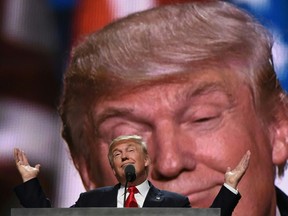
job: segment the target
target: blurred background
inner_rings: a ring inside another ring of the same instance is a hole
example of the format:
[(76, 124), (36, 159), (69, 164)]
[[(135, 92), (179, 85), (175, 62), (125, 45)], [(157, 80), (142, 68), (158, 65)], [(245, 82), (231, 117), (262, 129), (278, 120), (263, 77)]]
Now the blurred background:
[[(30, 159), (31, 166), (38, 162), (42, 165), (40, 179), (47, 194), (53, 202), (53, 207), (69, 207), (77, 200), (80, 193), (84, 191), (81, 180), (71, 161), (67, 148), (60, 135), (61, 125), (56, 111), (60, 93), (63, 74), (65, 70), (71, 46), (85, 35), (102, 27), (113, 20), (133, 12), (144, 10), (162, 4), (167, 4), (177, 2), (186, 2), (184, 0), (54, 0), (0, 0), (0, 204), (0, 216), (10, 215), (10, 208), (21, 207), (12, 190), (21, 180), (14, 164), (13, 155), (13, 148), (18, 147), (25, 150)], [(275, 44), (273, 51), (275, 63), (280, 82), (284, 88), (288, 90), (288, 0), (230, 0), (232, 2), (249, 11), (274, 34)], [(276, 184), (288, 194), (288, 173), (283, 179), (276, 179)]]

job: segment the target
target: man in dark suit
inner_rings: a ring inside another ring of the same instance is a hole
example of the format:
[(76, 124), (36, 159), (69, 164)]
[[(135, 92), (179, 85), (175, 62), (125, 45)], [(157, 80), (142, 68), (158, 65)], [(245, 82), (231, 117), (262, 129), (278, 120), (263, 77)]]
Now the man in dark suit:
[[(112, 170), (119, 182), (117, 185), (99, 188), (88, 192), (82, 193), (77, 201), (72, 207), (123, 207), (125, 199), (125, 206), (130, 207), (127, 203), (132, 192), (131, 192), (126, 200), (125, 197), (125, 185), (129, 188), (136, 187), (136, 193), (133, 195), (137, 204), (133, 207), (190, 207), (190, 203), (188, 198), (179, 194), (159, 189), (155, 187), (147, 180), (148, 176), (150, 161), (146, 145), (141, 136), (133, 135), (118, 136), (110, 145), (108, 156)], [(42, 190), (39, 182), (36, 178), (39, 172), (40, 164), (33, 167), (29, 165), (28, 160), (23, 151), (15, 149), (14, 155), (16, 164), (24, 183), (14, 189), (21, 203), (25, 207), (51, 207), (51, 203), (45, 196)], [(247, 169), (250, 157), (250, 152), (248, 151), (234, 170), (228, 169), (225, 175), (225, 182), (216, 198), (211, 206), (213, 208), (221, 208), (221, 215), (231, 215), (241, 196), (236, 189), (237, 185)], [(135, 169), (135, 180), (127, 182), (127, 176), (124, 169), (131, 164)]]

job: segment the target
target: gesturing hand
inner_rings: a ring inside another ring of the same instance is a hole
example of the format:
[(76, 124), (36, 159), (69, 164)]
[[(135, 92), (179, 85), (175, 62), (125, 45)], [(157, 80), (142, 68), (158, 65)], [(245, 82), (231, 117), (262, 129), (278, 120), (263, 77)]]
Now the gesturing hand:
[(235, 169), (231, 170), (231, 169), (232, 168), (228, 167), (226, 172), (225, 175), (225, 183), (236, 189), (237, 186), (241, 179), (245, 173), (248, 167), (251, 153), (250, 153), (249, 149), (244, 156), (242, 158), (238, 165), (237, 165)]
[(37, 177), (40, 171), (40, 164), (38, 164), (34, 167), (31, 167), (29, 164), (28, 159), (25, 154), (24, 152), (17, 148), (15, 148), (14, 151), (14, 157), (17, 168), (23, 180), (23, 182), (25, 182), (33, 178)]

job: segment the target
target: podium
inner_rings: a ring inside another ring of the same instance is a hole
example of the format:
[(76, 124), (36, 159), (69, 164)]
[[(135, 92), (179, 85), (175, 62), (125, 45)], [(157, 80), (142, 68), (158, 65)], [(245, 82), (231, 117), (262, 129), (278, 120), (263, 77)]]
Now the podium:
[(216, 208), (11, 208), (11, 216), (123, 216), (147, 216), (145, 215), (154, 216), (160, 216), (158, 215), (167, 216), (220, 216), (220, 209)]

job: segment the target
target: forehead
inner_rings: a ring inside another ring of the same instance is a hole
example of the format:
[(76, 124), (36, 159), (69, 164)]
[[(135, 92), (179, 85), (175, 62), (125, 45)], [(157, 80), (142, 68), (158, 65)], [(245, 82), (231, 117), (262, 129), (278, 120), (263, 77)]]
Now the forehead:
[(118, 102), (123, 104), (124, 100), (130, 103), (134, 101), (138, 103), (155, 104), (157, 101), (157, 96), (162, 95), (164, 100), (169, 100), (169, 98), (175, 98), (182, 99), (188, 98), (191, 96), (204, 94), (208, 92), (218, 91), (230, 96), (237, 91), (239, 91), (239, 87), (243, 86), (245, 79), (236, 72), (231, 70), (207, 70), (189, 73), (184, 73), (149, 82), (143, 85), (135, 86), (133, 90), (129, 89), (114, 94), (111, 97), (104, 99), (94, 107), (94, 112), (98, 118), (96, 121), (100, 122), (107, 117), (106, 115), (110, 116), (115, 114), (115, 110), (110, 110), (109, 108), (110, 102)]
[(125, 140), (120, 140), (111, 144), (109, 148), (110, 148), (110, 151), (114, 151), (116, 149), (129, 147), (127, 146), (140, 146), (140, 144), (134, 139), (123, 139)]
[[(143, 75), (143, 77), (139, 78), (135, 77), (134, 79), (132, 74), (130, 79), (125, 79), (119, 78), (116, 85), (112, 85), (108, 93), (103, 95), (98, 98), (98, 102), (105, 101), (106, 99), (110, 100), (115, 100), (120, 96), (144, 90), (155, 87), (178, 83), (183, 85), (188, 84), (196, 84), (202, 82), (212, 82), (218, 80), (218, 82), (222, 81), (223, 82), (230, 83), (238, 80), (233, 78), (244, 75), (242, 72), (236, 72), (238, 70), (228, 69), (223, 66), (223, 68), (215, 69), (200, 69), (194, 68), (190, 71), (184, 71), (171, 74), (164, 74), (157, 76), (152, 73)], [(111, 78), (111, 85), (113, 80)]]
[[(210, 69), (205, 69), (196, 71), (177, 73), (171, 75), (167, 75), (141, 83), (141, 81), (139, 85), (134, 85), (134, 89), (137, 93), (137, 91), (146, 90), (155, 87), (167, 86), (175, 84), (180, 84), (183, 86), (191, 85), (196, 91), (206, 85), (218, 85), (226, 89), (231, 89), (237, 85), (241, 82), (246, 81), (243, 73), (230, 69), (223, 68), (221, 69), (214, 70)], [(128, 94), (132, 92), (127, 88), (128, 92), (122, 91)]]

